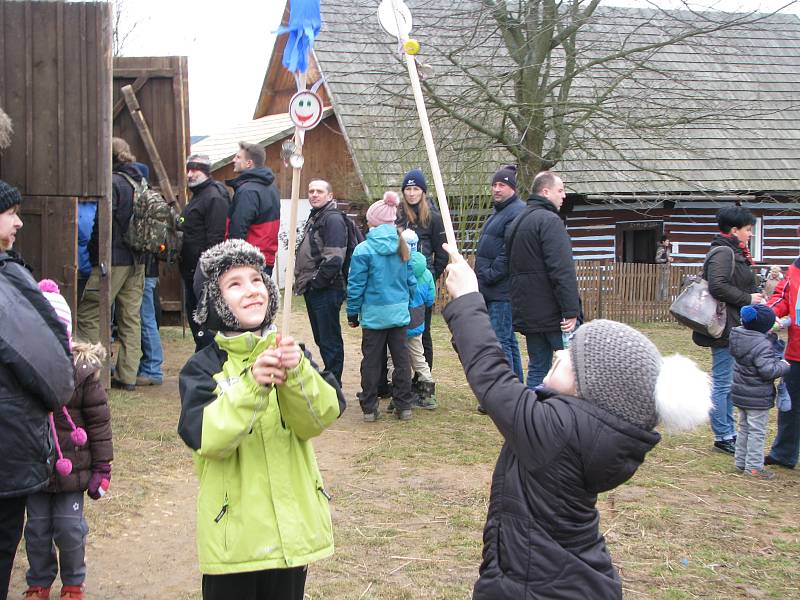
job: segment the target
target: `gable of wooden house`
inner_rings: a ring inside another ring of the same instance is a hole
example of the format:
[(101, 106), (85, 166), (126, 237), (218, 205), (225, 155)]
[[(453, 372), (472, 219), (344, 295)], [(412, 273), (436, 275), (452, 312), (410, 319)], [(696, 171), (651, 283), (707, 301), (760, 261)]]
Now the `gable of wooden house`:
[[(574, 258), (649, 262), (660, 234), (669, 235), (676, 265), (700, 262), (716, 230), (714, 215), (720, 206), (735, 202), (751, 208), (758, 219), (752, 252), (759, 261), (786, 265), (797, 256), (800, 217), (800, 18), (777, 14), (659, 48), (647, 57), (647, 68), (624, 86), (614, 104), (630, 123), (659, 109), (679, 116), (682, 108), (703, 103), (704, 115), (663, 132), (627, 128), (599, 117), (588, 124), (580, 145), (569, 149), (555, 169), (567, 184), (568, 200), (562, 212), (573, 240)], [(311, 82), (322, 76), (324, 104), (333, 108), (325, 135), (338, 140), (320, 146), (354, 190), (360, 187), (366, 200), (377, 199), (386, 188), (398, 188), (406, 170), (421, 166), (429, 176), (429, 196), (434, 192), (417, 116), (396, 41), (379, 27), (374, 0), (326, 0), (322, 5), (323, 28), (312, 55)], [(445, 58), (463, 46), (465, 28), (484, 28), (486, 43), (471, 50), (471, 57), (493, 76), (511, 66), (497, 33), (488, 33), (492, 23), (479, 23), (475, 15), (482, 9), (479, 0), (407, 0), (415, 21), (412, 34), (422, 45), (419, 62), (431, 65), (430, 76), (444, 97), (468, 104), (467, 80)], [(496, 166), (511, 161), (510, 155), (484, 136), (443, 115), (428, 103), (449, 202), (463, 247), (469, 248), (478, 237), (480, 222), (490, 208), (489, 183)], [(660, 43), (700, 16), (692, 12), (600, 7), (577, 41), (597, 54), (621, 43), (635, 44)], [(277, 40), (257, 105), (255, 118), (285, 111), (296, 83), (279, 63), (286, 36)], [(585, 94), (619, 65), (611, 65), (605, 72), (574, 80), (573, 94)], [(308, 146), (311, 157), (320, 151)]]

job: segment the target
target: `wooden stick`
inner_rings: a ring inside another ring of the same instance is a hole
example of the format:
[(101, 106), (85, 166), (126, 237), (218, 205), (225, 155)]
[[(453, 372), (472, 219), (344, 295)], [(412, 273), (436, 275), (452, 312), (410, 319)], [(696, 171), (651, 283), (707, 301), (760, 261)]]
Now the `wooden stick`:
[(453, 252), (457, 249), (456, 241), (440, 168), (425, 105), (420, 82), (418, 75), (414, 56), (404, 53), (408, 71), (419, 116), (423, 135), (432, 172), (440, 211), (442, 218), (448, 244)]
[[(284, 281), (284, 296), (282, 322), (281, 332), (283, 336), (289, 335), (289, 327), (291, 318), (295, 257), (296, 235), (300, 189), (301, 168), (293, 168), (291, 206), (288, 233), (288, 247)], [(299, 134), (295, 133), (296, 140), (299, 139)]]
[(161, 193), (165, 196), (168, 202), (172, 202), (176, 200), (172, 187), (150, 131), (142, 112), (134, 91), (129, 84), (120, 88), (133, 121), (143, 142), (157, 176)]

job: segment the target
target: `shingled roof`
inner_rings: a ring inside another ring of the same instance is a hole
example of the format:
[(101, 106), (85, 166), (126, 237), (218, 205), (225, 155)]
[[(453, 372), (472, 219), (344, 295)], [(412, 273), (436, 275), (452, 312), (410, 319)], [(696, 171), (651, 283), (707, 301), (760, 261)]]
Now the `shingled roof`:
[[(586, 194), (630, 194), (711, 191), (800, 191), (800, 20), (795, 15), (769, 15), (761, 21), (695, 38), (664, 48), (647, 57), (647, 69), (621, 87), (608, 106), (631, 121), (704, 103), (705, 116), (665, 134), (628, 130), (613, 117), (593, 120), (582, 131), (583, 146), (571, 148), (555, 169), (562, 173), (570, 191)], [(415, 165), (429, 169), (405, 69), (394, 38), (385, 33), (377, 22), (376, 0), (326, 0), (322, 2), (323, 30), (315, 45), (315, 58), (335, 111), (369, 195), (376, 198), (387, 187), (398, 185), (404, 172)], [(446, 54), (462, 46), (482, 7), (477, 0), (406, 0), (415, 20), (412, 36), (422, 44), (419, 61), (433, 65), (433, 82), (456, 102), (470, 102), (466, 78), (446, 63)], [(512, 160), (508, 153), (477, 133), (432, 111), (434, 135), (449, 197), (486, 194), (490, 175), (499, 163)], [(662, 40), (699, 18), (695, 13), (607, 7), (599, 9), (577, 42), (599, 55), (607, 47)], [(512, 67), (496, 31), (467, 56), (494, 82), (506, 75)], [(593, 87), (626, 67), (621, 62), (590, 71), (591, 76), (575, 81), (572, 93), (589, 95)], [(480, 118), (481, 106), (471, 107)]]

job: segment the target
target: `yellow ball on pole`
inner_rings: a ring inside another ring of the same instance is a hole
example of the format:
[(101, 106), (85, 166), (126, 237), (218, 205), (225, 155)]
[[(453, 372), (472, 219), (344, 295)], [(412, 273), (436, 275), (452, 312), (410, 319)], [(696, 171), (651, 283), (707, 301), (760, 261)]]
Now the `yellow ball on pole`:
[(410, 55), (415, 55), (419, 52), (420, 48), (420, 44), (417, 40), (413, 39), (408, 39), (403, 45), (405, 52)]

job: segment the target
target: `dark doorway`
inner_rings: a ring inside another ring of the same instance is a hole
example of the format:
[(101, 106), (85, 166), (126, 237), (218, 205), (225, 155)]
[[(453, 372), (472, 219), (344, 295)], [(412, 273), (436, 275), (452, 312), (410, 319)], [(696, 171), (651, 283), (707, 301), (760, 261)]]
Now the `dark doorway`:
[(657, 221), (618, 223), (616, 234), (616, 258), (618, 262), (635, 263), (654, 263), (655, 254), (660, 236), (663, 229), (663, 222)]

